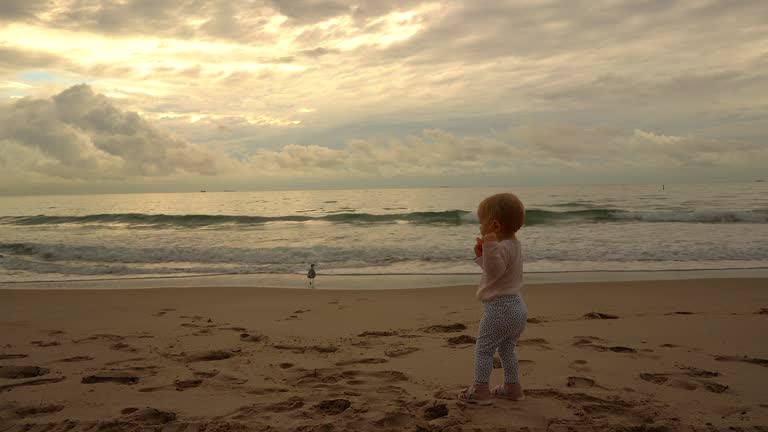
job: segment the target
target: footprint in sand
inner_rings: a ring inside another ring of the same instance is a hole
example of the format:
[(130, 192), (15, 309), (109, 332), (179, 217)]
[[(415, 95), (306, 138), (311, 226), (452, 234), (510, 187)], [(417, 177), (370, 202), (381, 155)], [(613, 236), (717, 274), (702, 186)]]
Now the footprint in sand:
[(449, 346), (470, 345), (476, 343), (476, 338), (472, 336), (466, 335), (459, 336), (453, 337), (446, 339)]
[(427, 333), (454, 333), (463, 331), (467, 329), (466, 325), (459, 323), (454, 324), (447, 324), (434, 325), (420, 329), (420, 331)]
[(746, 356), (738, 357), (740, 356), (716, 356), (715, 360), (719, 361), (728, 362), (743, 362), (757, 365), (761, 366), (768, 367), (768, 359), (757, 358), (753, 358)]
[(275, 344), (271, 347), (280, 350), (289, 350), (297, 354), (301, 354), (307, 351), (315, 351), (319, 353), (333, 353), (338, 351), (338, 347), (332, 345), (324, 346), (301, 346), (281, 344)]
[(351, 407), (351, 401), (344, 399), (333, 399), (322, 401), (313, 407), (316, 411), (325, 415), (336, 415), (340, 414)]
[(41, 404), (39, 405), (33, 405), (27, 406), (15, 407), (11, 410), (14, 416), (21, 419), (40, 416), (44, 415), (51, 414), (61, 411), (65, 408), (63, 405)]
[(193, 373), (196, 377), (205, 378), (210, 378), (215, 376), (219, 374), (219, 370), (212, 370), (210, 371), (193, 371)]
[(591, 368), (587, 366), (585, 366), (589, 363), (585, 360), (575, 360), (569, 364), (569, 368), (579, 371), (586, 372), (590, 372)]
[(301, 425), (295, 428), (293, 432), (334, 432), (335, 428), (333, 423), (324, 423), (320, 424), (309, 424)]
[(114, 383), (126, 385), (132, 385), (139, 382), (139, 377), (132, 373), (124, 371), (106, 371), (99, 373), (86, 376), (81, 379), (81, 383), (86, 384), (109, 383)]
[(615, 346), (607, 347), (595, 346), (595, 348), (602, 351), (605, 350), (613, 352), (622, 353), (637, 353), (637, 350), (633, 348), (621, 346)]
[(387, 363), (388, 361), (387, 359), (377, 358), (365, 358), (361, 359), (357, 359), (341, 361), (334, 364), (337, 366), (348, 366), (356, 364), (378, 364)]
[(709, 378), (716, 377), (722, 375), (718, 372), (714, 371), (710, 371), (698, 368), (692, 366), (680, 365), (676, 365), (678, 368), (686, 371), (685, 374), (692, 377), (703, 378)]
[(188, 362), (218, 361), (228, 359), (235, 355), (233, 351), (223, 350), (209, 350), (207, 351), (201, 351), (188, 354), (183, 354), (180, 356)]
[(229, 330), (241, 333), (248, 333), (248, 331), (246, 328), (238, 326), (218, 326), (217, 329), (220, 330)]
[(593, 342), (600, 341), (605, 342), (605, 340), (596, 337), (588, 336), (577, 336), (574, 338), (578, 339), (571, 345), (585, 348), (592, 349), (597, 351), (604, 352), (609, 351), (619, 353), (637, 353), (637, 350), (633, 348), (621, 346), (609, 346), (597, 345)]
[(367, 383), (363, 378), (369, 378), (389, 383), (393, 383), (401, 381), (407, 381), (408, 377), (402, 372), (394, 370), (372, 371), (348, 370), (339, 372), (337, 368), (327, 368), (323, 369), (315, 369), (311, 371), (301, 369), (297, 369), (295, 377), (287, 379), (286, 382), (290, 385), (300, 386), (318, 384), (333, 384), (341, 381), (345, 381), (351, 385), (362, 385)]
[(201, 379), (191, 379), (187, 380), (177, 380), (173, 383), (176, 390), (181, 390), (198, 387), (202, 384), (203, 380)]
[(377, 426), (381, 428), (386, 428), (386, 430), (396, 430), (400, 431), (405, 430), (408, 426), (412, 426), (416, 419), (415, 416), (409, 413), (401, 412), (388, 412), (381, 418), (372, 422)]
[(359, 337), (385, 337), (398, 335), (398, 332), (394, 331), (366, 331), (357, 335)]
[(520, 346), (535, 347), (544, 350), (551, 350), (552, 348), (548, 346), (549, 342), (545, 339), (541, 338), (533, 338), (531, 339), (523, 339), (518, 341), (517, 345)]
[(85, 338), (77, 339), (72, 340), (73, 343), (81, 343), (100, 340), (107, 340), (113, 342), (119, 342), (124, 341), (125, 337), (119, 335), (109, 334), (97, 334)]
[(429, 421), (448, 416), (449, 410), (446, 404), (436, 404), (436, 403), (424, 409), (423, 416), (422, 416), (425, 420)]
[(241, 407), (227, 415), (224, 417), (240, 420), (246, 420), (261, 417), (266, 413), (278, 413), (294, 411), (303, 407), (304, 407), (304, 400), (297, 396), (293, 396), (281, 402), (255, 404)]
[(383, 394), (402, 395), (406, 393), (407, 393), (407, 391), (401, 387), (392, 385), (388, 385), (386, 386), (382, 386), (376, 389), (376, 393)]
[(181, 391), (192, 388), (199, 387), (203, 383), (203, 379), (190, 379), (188, 380), (178, 380), (174, 382), (174, 384), (164, 386), (152, 387), (145, 388), (139, 389), (139, 392), (155, 392), (163, 390), (172, 390)]
[(243, 332), (240, 336), (240, 340), (246, 342), (262, 342), (267, 340), (268, 338), (267, 337), (263, 335), (244, 333)]
[(566, 386), (576, 388), (590, 388), (595, 386), (595, 381), (589, 378), (576, 376), (571, 376), (567, 378)]
[(457, 395), (459, 390), (448, 390), (442, 389), (444, 390), (439, 390), (433, 393), (433, 397), (436, 399), (441, 400), (448, 400), (452, 401), (456, 400)]
[(15, 359), (25, 358), (29, 356), (25, 354), (0, 354), (0, 360)]
[(134, 357), (132, 358), (116, 360), (105, 363), (106, 366), (111, 366), (122, 365), (122, 364), (134, 362), (148, 360), (148, 358), (144, 357)]
[(264, 395), (280, 393), (286, 393), (290, 391), (290, 390), (286, 388), (268, 387), (261, 388), (253, 388), (245, 393), (256, 395)]
[(31, 341), (30, 344), (33, 345), (40, 347), (46, 347), (61, 346), (60, 342), (56, 341), (43, 341), (38, 340), (34, 341)]
[(159, 426), (176, 420), (176, 414), (172, 412), (167, 412), (148, 407), (142, 408), (132, 408), (124, 408), (121, 412), (125, 417), (121, 420), (140, 424), (144, 426)]
[(414, 347), (404, 347), (385, 351), (384, 354), (389, 357), (393, 358), (397, 358), (402, 357), (415, 352), (419, 351), (421, 349)]
[(578, 340), (572, 344), (574, 345), (585, 344), (597, 342), (607, 342), (607, 340), (605, 339), (593, 336), (585, 336), (581, 335), (579, 336), (574, 336), (574, 338)]
[(408, 377), (402, 372), (394, 370), (387, 370), (383, 371), (365, 372), (362, 374), (366, 375), (389, 382), (406, 381), (408, 380)]
[[(648, 431), (675, 430), (679, 429), (678, 421), (672, 413), (668, 413), (668, 407), (659, 402), (645, 400), (625, 399), (616, 395), (612, 395), (605, 398), (594, 396), (581, 392), (563, 392), (553, 389), (529, 389), (525, 391), (527, 397), (533, 399), (549, 399), (559, 401), (578, 414), (578, 419), (560, 419), (555, 417), (548, 419), (550, 430), (615, 430), (619, 429)], [(625, 426), (636, 423), (640, 418), (641, 426)], [(625, 427), (617, 426), (617, 419)]]
[(163, 309), (162, 309), (158, 312), (154, 314), (152, 316), (159, 317), (166, 315), (169, 312), (175, 311), (175, 309), (171, 308), (165, 308)]
[(583, 315), (582, 318), (585, 319), (616, 319), (620, 318), (616, 315), (598, 312), (590, 312), (588, 313)]
[(226, 373), (219, 373), (213, 377), (212, 382), (218, 383), (220, 384), (224, 384), (228, 386), (233, 385), (240, 385), (245, 384), (248, 380), (247, 378), (243, 378), (233, 375)]
[(139, 350), (129, 345), (122, 342), (118, 342), (111, 345), (110, 349), (119, 351), (128, 352), (136, 352)]
[(89, 356), (73, 356), (75, 357), (70, 357), (50, 362), (51, 363), (71, 363), (76, 362), (89, 361), (94, 360), (94, 358)]
[(48, 384), (57, 383), (62, 381), (66, 379), (66, 377), (62, 376), (55, 378), (41, 378), (25, 381), (18, 383), (9, 384), (5, 385), (0, 385), (0, 393), (11, 390), (15, 388)]
[(659, 385), (665, 385), (670, 387), (688, 390), (695, 390), (702, 387), (708, 391), (715, 393), (722, 393), (728, 390), (728, 386), (717, 383), (713, 381), (698, 379), (687, 379), (684, 374), (668, 373), (642, 373), (638, 376), (644, 381)]
[(36, 377), (48, 374), (51, 370), (36, 366), (17, 366), (5, 365), (0, 367), (0, 378), (9, 379), (23, 379)]

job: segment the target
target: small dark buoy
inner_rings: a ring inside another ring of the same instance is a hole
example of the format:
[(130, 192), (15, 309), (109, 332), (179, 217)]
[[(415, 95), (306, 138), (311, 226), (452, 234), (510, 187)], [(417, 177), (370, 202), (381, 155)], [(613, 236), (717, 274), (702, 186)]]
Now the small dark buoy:
[(316, 272), (314, 268), (316, 264), (311, 264), (307, 276), (309, 279), (309, 286), (310, 288), (314, 288), (314, 280), (316, 276)]

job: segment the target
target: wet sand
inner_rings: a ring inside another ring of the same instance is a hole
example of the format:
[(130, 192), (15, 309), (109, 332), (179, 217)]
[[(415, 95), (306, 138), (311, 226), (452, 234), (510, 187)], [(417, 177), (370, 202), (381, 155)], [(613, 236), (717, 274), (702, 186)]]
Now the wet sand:
[[(0, 290), (0, 431), (44, 430), (285, 431), (430, 431), (519, 430), (538, 431), (639, 430), (729, 430), (768, 431), (768, 344), (764, 343), (768, 319), (768, 278), (699, 279), (694, 280), (533, 284), (524, 290), (530, 313), (529, 323), (518, 348), (527, 400), (520, 402), (497, 400), (491, 407), (466, 407), (455, 401), (455, 393), (472, 382), (473, 345), (481, 310), (474, 296), (475, 286), (357, 291), (227, 287), (139, 290)], [(498, 384), (502, 369), (496, 369), (492, 381)]]

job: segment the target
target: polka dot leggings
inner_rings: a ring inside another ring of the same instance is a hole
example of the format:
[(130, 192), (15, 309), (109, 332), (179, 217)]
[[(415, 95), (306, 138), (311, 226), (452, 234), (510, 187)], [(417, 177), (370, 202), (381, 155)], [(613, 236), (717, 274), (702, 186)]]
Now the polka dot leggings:
[(527, 307), (521, 296), (517, 295), (498, 297), (488, 302), (483, 303), (483, 315), (480, 323), (475, 354), (475, 384), (488, 384), (493, 370), (493, 356), (498, 349), (504, 371), (504, 381), (508, 384), (514, 384), (519, 382), (518, 371), (518, 362), (515, 350), (516, 344), (526, 325), (527, 315)]

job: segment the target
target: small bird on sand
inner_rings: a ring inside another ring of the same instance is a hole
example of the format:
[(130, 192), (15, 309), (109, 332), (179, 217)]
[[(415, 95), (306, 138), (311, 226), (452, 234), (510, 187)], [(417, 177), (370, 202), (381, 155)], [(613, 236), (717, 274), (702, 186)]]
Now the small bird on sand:
[(314, 288), (314, 278), (316, 277), (316, 273), (314, 268), (316, 264), (311, 264), (311, 266), (308, 272), (307, 276), (309, 279), (309, 286), (310, 288)]

